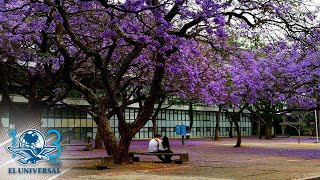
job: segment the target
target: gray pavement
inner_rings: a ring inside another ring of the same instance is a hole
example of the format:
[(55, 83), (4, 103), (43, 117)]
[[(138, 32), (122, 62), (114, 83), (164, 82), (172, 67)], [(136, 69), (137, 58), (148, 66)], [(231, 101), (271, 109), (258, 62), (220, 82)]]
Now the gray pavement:
[[(314, 138), (310, 137), (303, 137), (300, 144), (297, 143), (297, 137), (281, 138), (276, 138), (272, 140), (258, 139), (255, 137), (247, 137), (242, 139), (242, 147), (238, 148), (232, 147), (236, 144), (236, 139), (224, 138), (220, 141), (214, 142), (209, 139), (192, 139), (187, 141), (185, 146), (181, 146), (181, 141), (178, 139), (171, 140), (173, 152), (180, 152), (189, 153), (190, 158), (190, 162), (182, 164), (170, 164), (160, 163), (157, 158), (145, 156), (140, 157), (140, 162), (129, 165), (117, 166), (119, 165), (110, 166), (110, 169), (99, 171), (94, 169), (93, 162), (79, 162), (71, 165), (69, 170), (65, 173), (55, 178), (56, 179), (127, 179), (131, 180), (146, 179), (158, 180), (167, 179), (183, 179), (194, 180), (217, 179), (246, 179), (251, 180), (261, 179), (265, 180), (294, 179), (315, 179), (320, 177), (320, 143), (314, 143)], [(132, 143), (131, 150), (146, 151), (148, 140), (139, 140)], [(98, 153), (104, 150), (94, 150)]]

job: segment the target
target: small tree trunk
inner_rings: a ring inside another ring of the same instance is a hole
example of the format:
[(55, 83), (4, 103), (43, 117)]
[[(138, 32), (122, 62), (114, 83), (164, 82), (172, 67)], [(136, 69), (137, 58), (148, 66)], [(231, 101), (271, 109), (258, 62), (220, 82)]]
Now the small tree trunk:
[(220, 113), (222, 108), (221, 107), (220, 105), (219, 108), (219, 109), (217, 113), (216, 114), (216, 122), (214, 134), (214, 140), (217, 141), (219, 140), (219, 132), (220, 126), (219, 128), (220, 117)]
[(241, 145), (241, 132), (240, 127), (238, 123), (238, 121), (234, 121), (236, 127), (237, 135), (237, 142), (235, 146), (233, 147), (240, 147)]
[[(258, 131), (259, 139), (262, 139), (262, 133), (261, 129), (261, 125), (259, 122), (258, 127)], [(258, 121), (260, 122), (260, 120)]]
[(190, 133), (192, 129), (193, 125), (194, 118), (193, 117), (193, 102), (189, 102), (189, 106), (188, 110), (190, 122), (189, 126), (190, 128), (189, 127), (189, 132), (187, 133)]
[(158, 134), (158, 129), (156, 119), (153, 119), (152, 117), (153, 128), (154, 132), (154, 136), (156, 134)]
[(232, 121), (228, 121), (230, 122), (229, 135), (230, 138), (233, 138), (233, 122)]
[(271, 126), (273, 125), (267, 124), (265, 126), (265, 139), (271, 140), (272, 132), (272, 127)]
[(152, 116), (152, 121), (153, 125), (154, 135), (157, 134), (158, 134), (157, 119), (157, 117), (161, 109), (161, 107), (164, 102), (165, 97), (164, 99), (163, 97), (160, 101), (156, 110)]

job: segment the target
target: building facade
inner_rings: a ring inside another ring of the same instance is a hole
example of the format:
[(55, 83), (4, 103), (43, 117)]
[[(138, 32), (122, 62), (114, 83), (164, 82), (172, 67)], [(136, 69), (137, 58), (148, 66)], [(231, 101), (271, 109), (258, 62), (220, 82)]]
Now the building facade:
[[(84, 139), (89, 136), (95, 138), (97, 131), (97, 127), (90, 114), (68, 107), (61, 108), (56, 108), (48, 110), (42, 114), (41, 120), (43, 128), (54, 128), (60, 131), (64, 138), (77, 140), (80, 139)], [(190, 126), (190, 120), (188, 106), (177, 106), (173, 105), (168, 108), (160, 110), (157, 119), (158, 132), (171, 138), (174, 137), (178, 137), (181, 135), (176, 135), (176, 125), (186, 125), (188, 130)], [(213, 107), (199, 106), (194, 107), (193, 114), (193, 125), (189, 135), (192, 137), (208, 137), (212, 136), (216, 122), (216, 115), (219, 108)], [(252, 123), (247, 115), (242, 114), (240, 118), (239, 124), (241, 128), (241, 132), (243, 136), (248, 136), (252, 135)], [(150, 119), (145, 125), (135, 136), (135, 138), (153, 138), (153, 125)], [(224, 112), (220, 113), (220, 135), (221, 137), (229, 135), (230, 123)], [(125, 109), (125, 117), (128, 122), (133, 122), (137, 116), (139, 110), (136, 103)], [(10, 125), (10, 112), (0, 112), (1, 118), (2, 126), (9, 129)], [(109, 121), (114, 133), (117, 138), (119, 138), (118, 123), (116, 116), (112, 116)], [(234, 126), (232, 130), (236, 133)], [(86, 104), (82, 102), (79, 102), (84, 105)]]

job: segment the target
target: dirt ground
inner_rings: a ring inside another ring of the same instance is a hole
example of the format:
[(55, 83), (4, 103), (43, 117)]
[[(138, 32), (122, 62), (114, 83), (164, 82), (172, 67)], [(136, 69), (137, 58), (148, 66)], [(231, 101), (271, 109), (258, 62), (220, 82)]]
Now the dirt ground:
[[(154, 180), (171, 179), (186, 179), (190, 180), (217, 179), (237, 179), (242, 180), (261, 179), (265, 180), (294, 179), (307, 179), (320, 177), (320, 143), (316, 143), (315, 137), (303, 137), (298, 145), (298, 137), (280, 138), (275, 138), (272, 140), (259, 139), (256, 137), (246, 137), (242, 139), (242, 147), (238, 148), (233, 147), (236, 142), (236, 138), (223, 138), (219, 141), (213, 141), (209, 138), (197, 139), (192, 138), (186, 141), (183, 147), (180, 139), (170, 139), (173, 152), (189, 153), (190, 162), (181, 164), (171, 164), (162, 163), (156, 157), (150, 156), (140, 156), (140, 162), (128, 165), (113, 165), (104, 170), (96, 170), (95, 166), (100, 161), (73, 161), (63, 162), (63, 172), (60, 174), (50, 179), (126, 179), (130, 180), (137, 179), (150, 179)], [(83, 151), (76, 151), (72, 150), (63, 152), (63, 156), (96, 156), (105, 155), (105, 150)], [(148, 140), (134, 140), (130, 146), (130, 150), (135, 151), (147, 151)]]

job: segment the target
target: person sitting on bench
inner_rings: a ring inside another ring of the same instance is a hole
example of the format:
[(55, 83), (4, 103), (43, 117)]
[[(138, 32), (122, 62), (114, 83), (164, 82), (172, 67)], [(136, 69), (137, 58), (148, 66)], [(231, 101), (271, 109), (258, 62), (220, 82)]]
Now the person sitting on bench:
[[(155, 138), (151, 139), (149, 142), (149, 146), (148, 151), (152, 153), (173, 153), (170, 149), (170, 147), (169, 142), (167, 137), (165, 137), (164, 145), (163, 147), (163, 143), (161, 139), (160, 140), (161, 136), (160, 134), (155, 134)], [(170, 155), (165, 155), (165, 157), (161, 156), (162, 155), (157, 155), (158, 158), (164, 162), (167, 163), (174, 162), (171, 159), (172, 156)]]
[[(170, 153), (172, 153), (174, 152), (170, 150), (170, 145), (169, 140), (167, 136), (164, 136), (162, 139), (161, 144), (162, 142), (162, 149), (160, 145), (159, 148), (162, 152)], [(171, 155), (166, 155), (166, 156), (168, 160), (168, 161), (172, 162), (171, 157), (173, 156)]]

